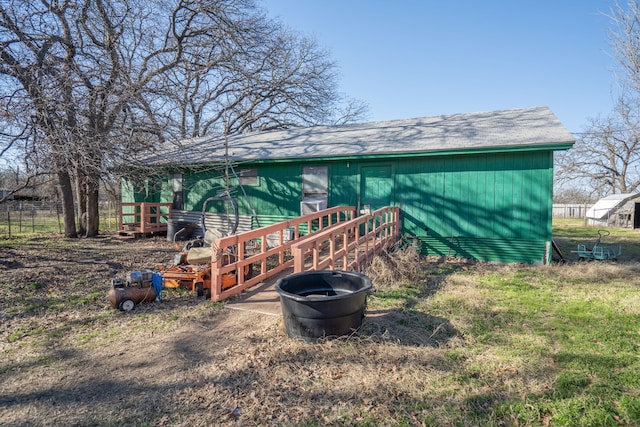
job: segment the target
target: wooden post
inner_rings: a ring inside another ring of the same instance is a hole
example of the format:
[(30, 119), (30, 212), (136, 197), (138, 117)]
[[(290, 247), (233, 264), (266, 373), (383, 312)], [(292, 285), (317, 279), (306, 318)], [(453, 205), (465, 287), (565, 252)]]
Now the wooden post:
[(222, 265), (222, 260), (221, 239), (216, 239), (212, 244), (212, 248), (211, 269), (210, 273), (211, 277), (211, 301), (219, 301), (222, 290), (222, 276), (220, 273), (220, 269)]
[(329, 250), (330, 262), (329, 260), (330, 269), (333, 270), (335, 269), (335, 237), (334, 233), (330, 233), (329, 236), (330, 241), (329, 244)]
[(291, 247), (293, 258), (294, 256), (294, 273), (299, 273), (303, 272), (304, 268), (304, 261), (303, 257), (304, 251), (301, 246), (297, 244)]
[[(145, 202), (142, 202), (140, 205), (140, 217), (139, 215), (140, 221), (139, 220), (140, 226), (140, 231), (141, 233), (145, 233), (144, 217), (145, 217), (144, 213), (145, 213), (146, 206)], [(134, 213), (136, 209), (134, 206)]]

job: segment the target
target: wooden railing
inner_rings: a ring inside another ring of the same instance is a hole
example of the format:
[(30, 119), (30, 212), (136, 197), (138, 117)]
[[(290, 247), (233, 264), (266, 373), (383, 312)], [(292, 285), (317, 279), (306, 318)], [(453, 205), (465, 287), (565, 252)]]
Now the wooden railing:
[(362, 271), (371, 260), (380, 250), (397, 241), (400, 234), (400, 207), (385, 207), (374, 212), (369, 215), (364, 215), (339, 224), (297, 242), (291, 247), (294, 260), (294, 273), (298, 273), (308, 270), (334, 269), (339, 268), (345, 270)]
[[(291, 254), (291, 247), (297, 242), (354, 219), (356, 214), (356, 209), (352, 206), (339, 206), (253, 230), (215, 240), (212, 244), (213, 252), (211, 266), (211, 299), (215, 301), (223, 300), (267, 279), (293, 266), (294, 260)], [(222, 290), (223, 275), (235, 271), (237, 275), (237, 284), (229, 289)], [(245, 277), (245, 268), (249, 264), (255, 268), (259, 265), (258, 271), (253, 271), (252, 277)], [(224, 265), (230, 258), (236, 261)]]
[(119, 217), (120, 231), (139, 233), (155, 233), (167, 231), (167, 224), (171, 216), (171, 203), (161, 203), (139, 202), (137, 203), (121, 203)]

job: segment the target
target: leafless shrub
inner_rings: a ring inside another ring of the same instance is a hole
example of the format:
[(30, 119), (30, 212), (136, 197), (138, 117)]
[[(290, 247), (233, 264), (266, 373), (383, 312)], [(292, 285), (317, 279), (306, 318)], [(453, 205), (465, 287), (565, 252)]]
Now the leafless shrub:
[(404, 282), (409, 282), (419, 279), (421, 257), (416, 247), (412, 245), (405, 245), (399, 244), (386, 249), (373, 259), (369, 266), (365, 269), (365, 274), (370, 277), (372, 281), (378, 289), (396, 289)]

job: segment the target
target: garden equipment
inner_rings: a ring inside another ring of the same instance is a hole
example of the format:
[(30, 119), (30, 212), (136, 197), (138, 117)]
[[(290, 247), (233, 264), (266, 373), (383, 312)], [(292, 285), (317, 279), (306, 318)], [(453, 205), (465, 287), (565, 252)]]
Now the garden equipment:
[[(210, 297), (211, 289), (211, 266), (209, 257), (209, 262), (205, 264), (192, 264), (188, 263), (176, 265), (167, 269), (161, 271), (164, 281), (165, 288), (184, 288), (191, 291), (195, 291), (198, 297)], [(222, 276), (222, 290), (227, 289), (237, 284), (237, 271), (234, 270)], [(223, 259), (223, 265), (234, 263), (236, 258), (234, 254), (224, 254)], [(249, 278), (251, 273), (251, 266), (245, 266), (244, 272), (245, 278)]]
[(602, 238), (610, 235), (609, 230), (598, 230), (598, 238), (591, 247), (581, 244), (577, 245), (577, 250), (572, 252), (577, 253), (578, 259), (579, 261), (592, 260), (616, 260), (622, 253), (621, 245), (606, 245), (601, 243)]
[[(185, 288), (191, 291), (195, 291), (198, 297), (211, 296), (211, 264), (214, 253), (213, 242), (224, 236), (219, 230), (207, 230), (204, 218), (208, 203), (212, 201), (224, 201), (230, 205), (233, 213), (228, 216), (229, 234), (235, 233), (238, 225), (238, 216), (237, 203), (226, 191), (204, 201), (201, 224), (205, 236), (187, 242), (181, 250), (177, 243), (178, 237), (187, 228), (183, 228), (172, 234), (171, 238), (176, 246), (178, 253), (174, 260), (174, 265), (166, 269), (161, 266), (158, 274), (148, 270), (130, 273), (127, 280), (117, 279), (113, 280), (113, 287), (109, 294), (109, 299), (113, 307), (126, 311), (130, 311), (139, 303), (159, 299), (162, 287), (171, 288)], [(222, 275), (222, 291), (237, 284), (237, 269)], [(232, 264), (237, 261), (236, 246), (220, 256), (224, 265)], [(244, 268), (244, 277), (249, 279), (251, 272), (251, 266), (247, 264)], [(196, 224), (190, 224), (191, 228)]]
[(143, 302), (160, 301), (163, 279), (161, 275), (150, 270), (141, 270), (128, 273), (127, 278), (123, 279), (117, 278), (112, 281), (112, 288), (109, 293), (109, 300), (113, 308), (117, 308), (123, 311), (130, 311), (134, 309), (136, 305)]
[[(201, 221), (201, 226), (204, 233), (204, 237), (187, 242), (181, 251), (177, 245), (179, 252), (174, 261), (175, 265), (167, 269), (161, 271), (164, 278), (164, 285), (168, 288), (176, 288), (180, 287), (195, 291), (198, 297), (210, 296), (211, 282), (211, 267), (212, 257), (214, 253), (213, 242), (225, 235), (219, 230), (206, 229), (205, 214), (208, 208), (208, 204), (213, 201), (222, 201), (226, 203), (228, 208), (226, 221), (227, 229), (226, 235), (236, 234), (239, 219), (237, 202), (228, 191), (222, 191), (215, 196), (207, 199), (203, 202)], [(222, 275), (222, 290), (227, 289), (237, 284), (237, 271), (235, 270)], [(236, 262), (237, 254), (232, 251), (222, 255), (223, 266)], [(245, 266), (244, 277), (249, 279), (251, 272), (251, 266)]]

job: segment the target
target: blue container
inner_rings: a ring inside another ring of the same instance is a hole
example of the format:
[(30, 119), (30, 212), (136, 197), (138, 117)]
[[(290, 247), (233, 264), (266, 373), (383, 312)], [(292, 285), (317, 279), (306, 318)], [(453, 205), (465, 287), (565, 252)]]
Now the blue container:
[(334, 337), (348, 334), (360, 328), (365, 314), (367, 293), (372, 287), (371, 280), (365, 275), (361, 273), (335, 270), (323, 270), (297, 273), (278, 280), (275, 286), (280, 298), (284, 320), (284, 326), (288, 336), (310, 342), (314, 342), (323, 337)]

